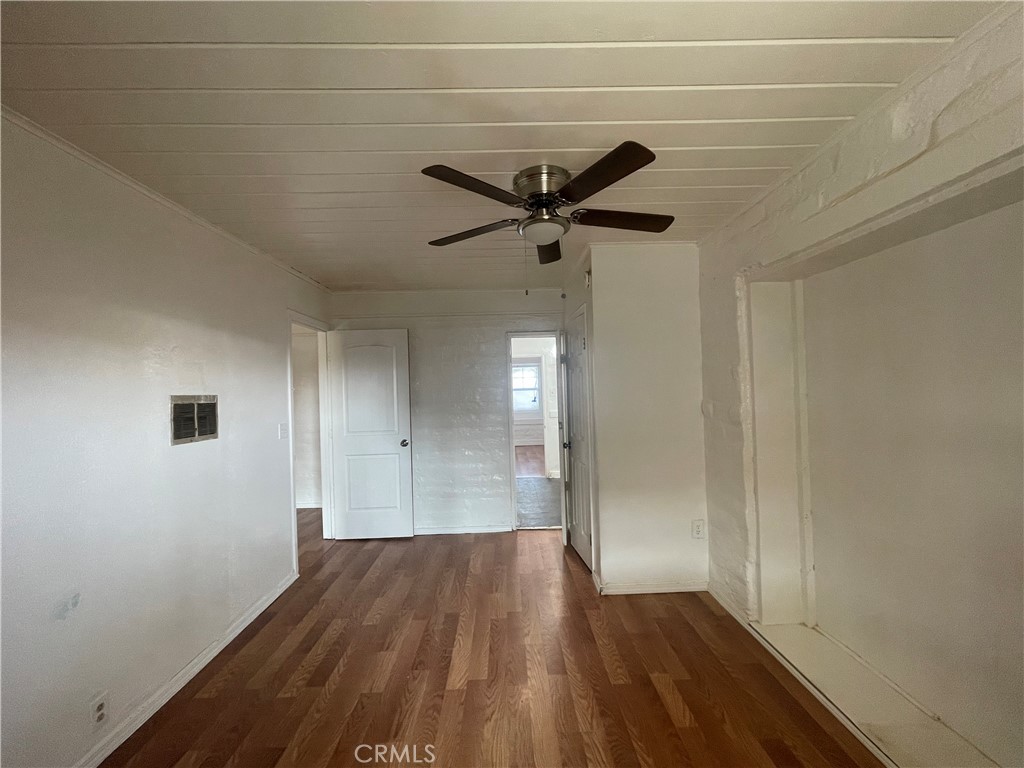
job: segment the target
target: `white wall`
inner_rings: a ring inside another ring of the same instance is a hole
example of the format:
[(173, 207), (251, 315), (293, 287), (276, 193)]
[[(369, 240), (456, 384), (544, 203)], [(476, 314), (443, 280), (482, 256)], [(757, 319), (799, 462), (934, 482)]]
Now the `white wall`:
[[(289, 309), (323, 317), (324, 294), (243, 247), (130, 186), (120, 177), (19, 126), (5, 117), (3, 124), (3, 420), (2, 764), (9, 766), (64, 766), (99, 758), (156, 702), (174, 677), (216, 648), (250, 612), (266, 603), (295, 576), (288, 440), (278, 440), (278, 425), (288, 420)], [(172, 447), (169, 434), (169, 395), (198, 393), (220, 396), (220, 438)], [(94, 734), (88, 715), (89, 701), (99, 691), (109, 691), (109, 723)], [(63, 616), (74, 595), (81, 604)]]
[(698, 254), (695, 246), (685, 244), (593, 245), (591, 250), (593, 331), (591, 342), (593, 382), (594, 435), (601, 580), (606, 591), (634, 592), (706, 588), (707, 580), (707, 541), (691, 538), (691, 521), (706, 518), (703, 439), (701, 413), (700, 321), (698, 295)]
[(1024, 528), (1023, 458), (1024, 280), (1024, 206), (1018, 203), (805, 280), (807, 383), (818, 621), (821, 628), (855, 651), (997, 761), (1007, 766), (1024, 765), (1024, 670), (1024, 620), (1022, 616)]
[[(558, 367), (557, 346), (556, 337), (512, 338), (512, 358), (539, 358), (542, 362), (542, 417), (539, 423), (539, 436), (544, 447), (545, 475), (549, 478), (560, 478), (560, 459), (561, 453), (558, 423)], [(524, 426), (529, 426), (520, 418), (520, 414), (514, 414), (515, 420), (514, 428), (518, 435), (520, 423)], [(517, 439), (515, 445), (540, 444), (535, 442), (521, 442)]]
[(870, 242), (869, 235), (921, 209), (1019, 165), (1024, 138), (1022, 48), (1022, 5), (1009, 3), (951, 45), (943, 55), (896, 88), (877, 105), (861, 115), (729, 223), (700, 242), (701, 280), (700, 290), (710, 558), (710, 587), (716, 596), (741, 615), (758, 616), (751, 416), (749, 392), (744, 392), (746, 357), (739, 328), (745, 327), (743, 292), (737, 289), (737, 276), (774, 264), (798, 264), (829, 248), (850, 258), (844, 248)]
[(291, 351), (293, 412), (292, 412), (295, 497), (297, 508), (317, 508), (322, 506), (320, 435), (318, 341), (317, 331), (302, 326), (292, 325)]
[(560, 291), (531, 291), (529, 297), (514, 291), (416, 292), (335, 294), (334, 301), (335, 328), (408, 328), (409, 336), (415, 530), (422, 534), (512, 529), (513, 515), (511, 500), (512, 470), (509, 427), (508, 331), (556, 331), (561, 325)]

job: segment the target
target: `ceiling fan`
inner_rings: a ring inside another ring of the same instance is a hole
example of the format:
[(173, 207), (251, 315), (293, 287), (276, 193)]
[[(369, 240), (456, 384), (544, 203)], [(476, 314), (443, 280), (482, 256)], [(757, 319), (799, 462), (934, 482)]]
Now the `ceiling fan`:
[(521, 236), (537, 246), (539, 262), (544, 265), (561, 259), (559, 240), (574, 224), (659, 233), (664, 231), (673, 223), (673, 216), (600, 209), (577, 209), (563, 217), (557, 208), (576, 205), (653, 161), (655, 153), (636, 142), (625, 141), (574, 178), (566, 169), (548, 164), (533, 166), (520, 171), (513, 179), (514, 192), (509, 192), (444, 165), (433, 165), (423, 169), (423, 174), (514, 207), (526, 209), (530, 213), (523, 219), (505, 219), (432, 241), (431, 246), (445, 246), (481, 235), (514, 226)]

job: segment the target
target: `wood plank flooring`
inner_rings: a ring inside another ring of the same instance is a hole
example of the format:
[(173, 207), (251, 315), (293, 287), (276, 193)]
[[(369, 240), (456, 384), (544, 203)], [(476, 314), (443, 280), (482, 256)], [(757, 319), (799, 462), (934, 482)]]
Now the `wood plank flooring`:
[(515, 446), (516, 477), (545, 477), (545, 463), (544, 446)]
[[(728, 768), (747, 766), (878, 766), (874, 757), (706, 593), (598, 597), (588, 571), (575, 554), (561, 547), (558, 531), (427, 537), (385, 541), (323, 542), (318, 510), (302, 510), (300, 520), (300, 579), (103, 763), (110, 768), (409, 765), (414, 763), (467, 768), (482, 766), (717, 766)], [(371, 747), (397, 745), (377, 763)]]

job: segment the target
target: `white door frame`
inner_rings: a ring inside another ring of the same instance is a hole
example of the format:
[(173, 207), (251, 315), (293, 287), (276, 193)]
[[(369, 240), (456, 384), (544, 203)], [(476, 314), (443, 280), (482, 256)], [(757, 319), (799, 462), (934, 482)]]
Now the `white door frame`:
[[(563, 396), (562, 385), (560, 330), (550, 331), (506, 331), (506, 380), (508, 388), (507, 406), (508, 418), (508, 440), (510, 452), (510, 476), (511, 530), (518, 530), (516, 486), (516, 472), (513, 398), (511, 385), (513, 360), (512, 353), (512, 339), (517, 338), (553, 338), (555, 342), (556, 366), (556, 394), (558, 414), (558, 443), (563, 445), (565, 437), (564, 430)], [(559, 451), (559, 480), (562, 484), (563, 492), (559, 494), (562, 532), (565, 541), (566, 515), (564, 487), (565, 477), (564, 451)], [(542, 363), (541, 380), (543, 386), (543, 365)]]
[[(318, 344), (318, 363), (321, 453), (321, 477), (325, 477), (324, 471), (327, 466), (323, 451), (324, 439), (330, 428), (330, 412), (324, 409), (325, 356), (323, 352), (326, 342), (326, 331), (330, 329), (329, 324), (295, 310), (288, 309), (289, 325), (289, 349), (287, 371), (289, 446), (289, 457), (293, 555), (293, 568), (298, 573), (298, 546), (294, 443), (294, 388), (292, 364), (292, 342), (291, 325), (300, 325), (316, 332)], [(322, 490), (322, 516), (324, 520), (324, 537), (327, 538), (328, 515), (327, 511), (328, 499)]]
[(569, 546), (568, 519), (567, 521), (569, 499), (568, 494), (568, 474), (569, 460), (566, 439), (567, 432), (566, 427), (568, 416), (567, 347), (566, 335), (564, 329), (558, 333), (557, 342), (557, 367), (559, 406), (559, 432), (560, 478), (562, 485), (560, 496), (562, 508), (562, 547)]
[(334, 519), (335, 515), (333, 466), (334, 466), (332, 401), (330, 376), (329, 371), (327, 332), (318, 333), (318, 354), (320, 423), (321, 469), (322, 521), (323, 537), (326, 541), (335, 538)]

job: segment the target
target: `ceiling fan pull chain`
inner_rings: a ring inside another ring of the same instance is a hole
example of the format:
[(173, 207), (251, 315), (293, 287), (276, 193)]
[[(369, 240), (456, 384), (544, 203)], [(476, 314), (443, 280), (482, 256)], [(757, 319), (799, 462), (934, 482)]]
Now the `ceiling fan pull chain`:
[(528, 281), (528, 248), (524, 239), (524, 283), (525, 295), (528, 296), (529, 294)]

